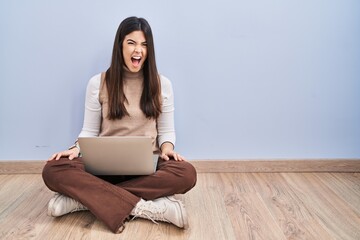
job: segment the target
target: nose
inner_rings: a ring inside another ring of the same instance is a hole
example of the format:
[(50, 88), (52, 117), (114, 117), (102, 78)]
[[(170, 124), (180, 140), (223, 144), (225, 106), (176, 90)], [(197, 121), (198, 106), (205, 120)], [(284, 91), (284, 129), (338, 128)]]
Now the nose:
[(139, 47), (136, 47), (134, 51), (137, 53), (141, 53), (142, 51), (143, 50)]

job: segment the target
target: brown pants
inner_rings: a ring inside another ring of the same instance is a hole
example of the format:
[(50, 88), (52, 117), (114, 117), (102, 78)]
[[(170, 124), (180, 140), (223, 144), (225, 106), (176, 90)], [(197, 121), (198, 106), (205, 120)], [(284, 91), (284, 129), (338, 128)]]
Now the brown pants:
[(121, 228), (133, 209), (140, 199), (151, 200), (166, 196), (185, 193), (195, 186), (196, 182), (196, 170), (190, 163), (185, 161), (181, 162), (172, 160), (166, 161), (159, 159), (156, 173), (146, 176), (95, 176), (85, 171), (83, 163), (80, 158), (70, 160), (64, 157), (59, 160), (48, 161), (43, 170), (42, 176), (47, 187), (51, 190), (68, 196), (80, 202), (90, 210), (96, 217), (102, 221), (115, 233)]

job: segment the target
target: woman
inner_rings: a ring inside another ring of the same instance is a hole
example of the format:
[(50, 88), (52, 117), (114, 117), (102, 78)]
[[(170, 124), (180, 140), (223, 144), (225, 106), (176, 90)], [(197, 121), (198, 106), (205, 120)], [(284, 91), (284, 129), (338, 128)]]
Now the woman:
[(50, 157), (43, 170), (43, 179), (48, 188), (58, 193), (49, 201), (48, 214), (54, 217), (81, 210), (89, 210), (115, 233), (120, 233), (124, 228), (124, 223), (130, 216), (168, 222), (184, 229), (188, 227), (187, 215), (183, 204), (171, 195), (185, 193), (195, 186), (196, 180), (196, 171), (190, 163), (186, 162), (184, 157), (174, 151), (175, 138), (174, 123), (174, 108), (172, 87), (170, 81), (157, 73), (152, 32), (147, 21), (143, 18), (129, 17), (120, 24), (115, 39), (110, 67), (106, 72), (95, 76), (89, 81), (86, 94), (84, 122), (80, 137), (99, 136), (151, 136), (153, 140), (153, 150), (160, 154), (156, 173), (146, 176), (112, 176), (108, 177), (96, 176), (86, 172), (80, 156), (80, 149), (77, 143), (68, 150), (56, 153)]

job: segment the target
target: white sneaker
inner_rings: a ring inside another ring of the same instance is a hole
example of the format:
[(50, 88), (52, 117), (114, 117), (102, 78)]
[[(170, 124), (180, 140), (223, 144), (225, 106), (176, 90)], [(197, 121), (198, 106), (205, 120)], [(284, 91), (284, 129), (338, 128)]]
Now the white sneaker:
[(134, 218), (138, 217), (148, 219), (154, 222), (159, 221), (168, 222), (173, 224), (180, 228), (186, 229), (189, 227), (185, 208), (183, 204), (180, 200), (175, 199), (173, 196), (160, 198), (152, 201), (146, 201), (142, 199), (134, 208), (131, 213), (134, 217)]
[(74, 212), (76, 211), (89, 210), (79, 202), (73, 199), (61, 194), (57, 193), (55, 193), (54, 197), (49, 201), (48, 206), (48, 215), (51, 216), (56, 217), (64, 215), (68, 213)]

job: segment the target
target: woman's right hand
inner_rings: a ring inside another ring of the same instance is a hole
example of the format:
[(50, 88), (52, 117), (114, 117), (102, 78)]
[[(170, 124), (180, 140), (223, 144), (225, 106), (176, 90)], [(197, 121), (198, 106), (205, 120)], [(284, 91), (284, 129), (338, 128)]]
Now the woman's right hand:
[(73, 160), (73, 159), (77, 158), (80, 152), (78, 148), (77, 149), (76, 147), (69, 150), (67, 150), (53, 154), (47, 161), (58, 160), (62, 157), (68, 157), (69, 160)]

